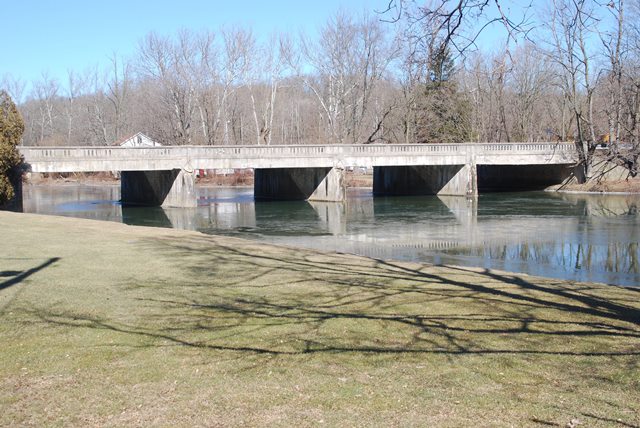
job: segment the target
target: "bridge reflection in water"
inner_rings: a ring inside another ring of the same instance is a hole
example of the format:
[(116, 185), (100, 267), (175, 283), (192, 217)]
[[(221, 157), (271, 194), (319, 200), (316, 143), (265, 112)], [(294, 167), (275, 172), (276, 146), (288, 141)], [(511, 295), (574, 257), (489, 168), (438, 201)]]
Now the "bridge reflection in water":
[(256, 239), (273, 243), (360, 254), (381, 259), (396, 259), (491, 268), (553, 277), (631, 285), (640, 285), (640, 231), (639, 196), (605, 196), (565, 195), (537, 192), (484, 195), (478, 198), (442, 197), (372, 197), (370, 191), (362, 190), (351, 191), (345, 203), (308, 202), (302, 201), (254, 202), (251, 189), (201, 188), (198, 208), (123, 207), (115, 203), (117, 188), (98, 191), (86, 186), (51, 189), (28, 186), (25, 201), (25, 211), (104, 219), (140, 225), (170, 227)]

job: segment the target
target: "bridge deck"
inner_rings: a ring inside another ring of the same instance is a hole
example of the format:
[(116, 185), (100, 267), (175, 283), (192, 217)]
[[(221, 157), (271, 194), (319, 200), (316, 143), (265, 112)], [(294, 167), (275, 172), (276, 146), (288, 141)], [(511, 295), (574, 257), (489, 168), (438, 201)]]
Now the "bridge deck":
[(325, 145), (279, 146), (173, 146), (128, 148), (116, 147), (18, 147), (33, 172), (141, 171), (178, 169), (277, 168), (368, 166), (451, 165), (475, 164), (482, 165), (505, 165), (574, 164), (578, 158), (574, 143), (492, 143), (488, 144), (430, 144), (408, 145)]

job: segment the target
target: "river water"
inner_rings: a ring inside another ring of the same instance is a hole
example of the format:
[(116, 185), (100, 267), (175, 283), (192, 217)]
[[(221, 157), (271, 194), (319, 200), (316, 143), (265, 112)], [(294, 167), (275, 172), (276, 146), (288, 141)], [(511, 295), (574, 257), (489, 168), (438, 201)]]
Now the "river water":
[(272, 243), (359, 254), (379, 258), (490, 268), (556, 278), (640, 287), (640, 195), (586, 195), (537, 192), (484, 194), (475, 200), (457, 197), (373, 197), (369, 189), (350, 189), (346, 203), (276, 202), (254, 202), (252, 188), (199, 187), (198, 208), (160, 208), (124, 207), (119, 204), (120, 191), (118, 186), (65, 185), (61, 186), (26, 186), (24, 190), (24, 211), (29, 212), (123, 222), (128, 224), (196, 230), (206, 233), (228, 235)]

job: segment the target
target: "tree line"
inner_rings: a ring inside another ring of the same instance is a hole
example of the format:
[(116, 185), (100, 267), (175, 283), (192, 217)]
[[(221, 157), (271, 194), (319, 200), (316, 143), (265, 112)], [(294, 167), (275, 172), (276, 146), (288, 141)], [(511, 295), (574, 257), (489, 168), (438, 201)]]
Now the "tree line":
[[(163, 144), (186, 145), (432, 143), (546, 141), (577, 141), (586, 162), (598, 143), (607, 143), (613, 158), (636, 173), (640, 138), (640, 0), (548, 0), (510, 14), (501, 0), (433, 0), (425, 5), (409, 0), (391, 0), (386, 11), (360, 16), (337, 12), (319, 29), (318, 36), (277, 34), (263, 40), (245, 28), (225, 28), (214, 31), (181, 31), (176, 35), (147, 34), (130, 59), (112, 55), (106, 68), (70, 71), (63, 82), (46, 74), (28, 86), (16, 76), (4, 76), (0, 85), (17, 101), (25, 123), (23, 145), (109, 145), (140, 130)], [(483, 27), (495, 21), (507, 37), (491, 49), (479, 46)]]

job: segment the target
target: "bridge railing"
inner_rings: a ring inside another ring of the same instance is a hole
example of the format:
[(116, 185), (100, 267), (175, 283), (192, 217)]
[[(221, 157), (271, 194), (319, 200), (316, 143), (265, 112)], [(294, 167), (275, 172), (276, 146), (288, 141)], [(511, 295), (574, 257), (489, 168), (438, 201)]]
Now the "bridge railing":
[(80, 160), (84, 159), (105, 160), (146, 159), (185, 159), (218, 157), (223, 158), (258, 158), (305, 157), (368, 156), (401, 155), (428, 155), (451, 154), (465, 155), (474, 154), (513, 154), (518, 153), (529, 154), (575, 152), (576, 148), (573, 143), (466, 143), (464, 144), (450, 144), (346, 145), (253, 146), (176, 146), (142, 147), (31, 147), (19, 146), (20, 151), (29, 162), (54, 162), (66, 160)]
[(111, 147), (85, 147), (81, 146), (73, 147), (30, 147), (20, 146), (19, 151), (29, 160), (48, 161), (46, 160), (55, 161), (61, 159), (120, 159), (131, 158), (132, 156), (173, 156), (179, 152), (172, 147), (145, 147), (133, 148)]

